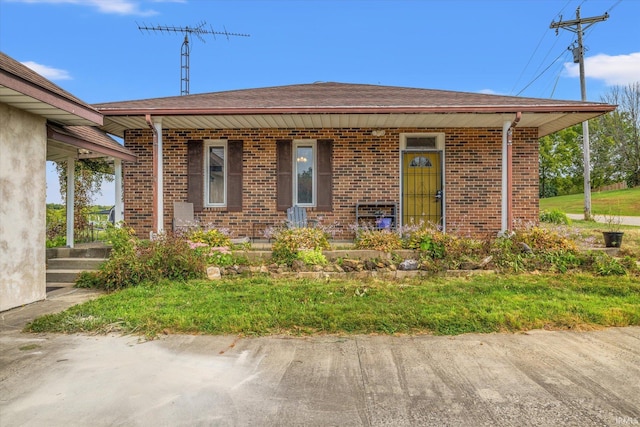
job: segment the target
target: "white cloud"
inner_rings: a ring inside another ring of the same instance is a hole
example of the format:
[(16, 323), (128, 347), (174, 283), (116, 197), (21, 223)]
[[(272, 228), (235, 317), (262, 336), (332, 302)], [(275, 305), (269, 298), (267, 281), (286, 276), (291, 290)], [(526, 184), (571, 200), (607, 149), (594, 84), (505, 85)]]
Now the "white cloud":
[(16, 2), (35, 4), (37, 3), (58, 4), (70, 4), (97, 8), (99, 12), (108, 14), (131, 15), (148, 16), (155, 15), (159, 12), (151, 9), (143, 10), (140, 7), (139, 2), (128, 0), (12, 0)]
[(48, 79), (53, 81), (60, 80), (71, 80), (72, 78), (70, 74), (65, 70), (55, 68), (44, 65), (31, 61), (22, 62), (22, 64), (36, 72), (42, 76)]
[[(589, 57), (585, 57), (585, 77), (603, 80), (607, 86), (613, 86), (618, 85), (623, 86), (640, 81), (640, 52), (636, 52), (630, 54), (613, 56), (602, 54)], [(565, 71), (569, 77), (579, 77), (579, 64), (569, 63), (564, 63)]]
[(499, 93), (494, 90), (490, 89), (482, 89), (478, 91), (478, 93), (485, 94), (494, 95)]

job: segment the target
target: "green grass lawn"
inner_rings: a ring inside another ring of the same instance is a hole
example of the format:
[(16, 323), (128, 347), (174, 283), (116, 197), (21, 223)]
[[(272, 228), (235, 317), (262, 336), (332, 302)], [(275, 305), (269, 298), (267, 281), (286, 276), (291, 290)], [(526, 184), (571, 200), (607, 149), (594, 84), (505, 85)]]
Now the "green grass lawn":
[[(590, 238), (591, 241), (603, 244), (602, 232), (607, 230), (606, 224), (589, 221), (577, 220), (573, 220), (568, 228), (575, 234), (577, 241), (579, 236), (583, 239)], [(640, 259), (640, 227), (634, 226), (630, 226), (620, 225), (620, 231), (624, 232), (620, 255), (628, 255)], [(553, 228), (554, 226), (543, 224), (543, 226)]]
[(640, 325), (640, 282), (631, 276), (599, 277), (587, 275), (487, 275), (464, 278), (435, 278), (398, 282), (375, 280), (364, 282), (352, 280), (277, 280), (265, 277), (240, 278), (217, 281), (168, 282), (129, 288), (71, 308), (64, 312), (38, 318), (26, 328), (31, 332), (93, 332), (104, 333), (116, 331), (154, 336), (160, 333), (226, 334), (256, 335), (279, 334), (410, 334), (426, 333), (449, 335), (473, 332), (510, 332), (541, 328), (579, 329), (606, 326)]
[[(625, 216), (640, 216), (640, 187), (635, 188), (603, 192), (592, 192), (592, 213), (601, 215), (610, 214)], [(577, 194), (548, 198), (540, 199), (540, 209), (549, 210), (557, 209), (565, 213), (580, 214), (584, 212), (584, 194)]]

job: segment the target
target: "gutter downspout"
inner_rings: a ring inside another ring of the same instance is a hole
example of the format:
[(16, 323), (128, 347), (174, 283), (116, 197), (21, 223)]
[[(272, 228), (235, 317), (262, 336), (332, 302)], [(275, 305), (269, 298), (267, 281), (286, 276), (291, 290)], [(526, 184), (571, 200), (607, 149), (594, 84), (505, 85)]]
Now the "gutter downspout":
[(152, 122), (150, 114), (146, 114), (145, 119), (149, 127), (153, 133), (152, 165), (153, 186), (152, 215), (152, 233), (159, 233), (158, 222), (158, 214), (157, 210), (158, 194), (158, 133)]
[(503, 154), (502, 195), (502, 229), (501, 233), (504, 234), (512, 229), (513, 223), (513, 185), (512, 144), (513, 130), (517, 125), (521, 118), (521, 112), (516, 112), (516, 116), (513, 122), (508, 121), (503, 124)]

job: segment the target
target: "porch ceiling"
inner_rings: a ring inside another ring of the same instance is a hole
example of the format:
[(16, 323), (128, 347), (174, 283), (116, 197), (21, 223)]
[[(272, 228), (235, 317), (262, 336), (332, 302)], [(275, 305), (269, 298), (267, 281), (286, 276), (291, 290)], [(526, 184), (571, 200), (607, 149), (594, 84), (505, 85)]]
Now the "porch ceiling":
[(120, 159), (126, 161), (136, 161), (136, 156), (96, 127), (82, 126), (67, 126), (63, 127), (50, 123), (47, 126), (47, 160), (56, 161), (67, 160), (70, 156), (77, 159), (90, 158), (103, 158), (108, 161), (115, 159)]
[(52, 95), (39, 93), (41, 99), (23, 93), (5, 86), (0, 81), (0, 102), (45, 118), (53, 122), (69, 125), (83, 125), (94, 126), (102, 123), (102, 117), (97, 111), (93, 111), (88, 108), (82, 108), (65, 99), (59, 99)]
[[(177, 114), (161, 115), (153, 115), (153, 111), (149, 111), (153, 118), (161, 118), (163, 129), (234, 129), (257, 128), (394, 128), (403, 127), (426, 128), (502, 128), (505, 121), (513, 120), (516, 113), (371, 113), (275, 114), (223, 114), (181, 115)], [(531, 112), (523, 111), (518, 127), (538, 128), (538, 136), (541, 137), (603, 114), (595, 111), (569, 112)], [(148, 129), (144, 115), (111, 115), (107, 112), (102, 129), (107, 132), (122, 137), (127, 129)]]
[(47, 143), (47, 161), (52, 161), (56, 162), (65, 161), (71, 157), (78, 158), (78, 150), (74, 147), (48, 138)]

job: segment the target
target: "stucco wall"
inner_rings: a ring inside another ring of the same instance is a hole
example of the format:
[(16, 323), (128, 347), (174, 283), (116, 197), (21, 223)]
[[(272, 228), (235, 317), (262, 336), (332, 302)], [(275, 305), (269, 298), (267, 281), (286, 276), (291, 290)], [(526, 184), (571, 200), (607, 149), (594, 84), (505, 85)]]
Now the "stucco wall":
[(0, 103), (0, 311), (44, 299), (46, 295), (45, 237), (46, 225), (46, 120)]

